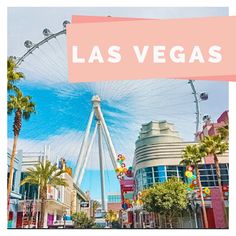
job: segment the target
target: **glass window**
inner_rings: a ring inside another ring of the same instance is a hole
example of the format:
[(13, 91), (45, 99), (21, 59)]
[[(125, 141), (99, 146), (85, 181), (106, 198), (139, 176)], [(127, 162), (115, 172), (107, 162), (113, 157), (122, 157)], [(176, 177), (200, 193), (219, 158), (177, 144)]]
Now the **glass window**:
[(152, 172), (149, 172), (147, 173), (146, 174), (147, 177), (152, 177)]
[(221, 175), (221, 180), (228, 180), (228, 176), (227, 175), (223, 175), (222, 177)]
[[(209, 164), (205, 165), (199, 165), (200, 175), (203, 187), (204, 186), (218, 186), (217, 176), (216, 174), (215, 165), (213, 164)], [(221, 175), (222, 177), (222, 181), (228, 181), (228, 171), (227, 169), (228, 165), (227, 163), (224, 163), (220, 164)]]
[(176, 166), (166, 166), (167, 171), (172, 170), (176, 171)]
[(13, 178), (12, 182), (13, 180), (12, 185), (12, 191), (14, 191), (16, 187), (15, 185), (16, 185), (15, 181), (16, 183), (16, 174), (17, 170), (15, 168), (14, 170), (13, 174)]
[(229, 181), (227, 180), (222, 180), (222, 185), (229, 185)]
[(207, 182), (201, 181), (203, 187), (205, 187), (209, 186), (209, 182), (205, 181)]
[(220, 170), (221, 174), (222, 175), (228, 175), (228, 170), (226, 169), (222, 169)]
[(173, 176), (177, 176), (177, 172), (167, 172), (167, 176), (169, 177)]
[(152, 172), (152, 167), (148, 167), (143, 170), (146, 172)]
[(147, 182), (148, 184), (153, 183), (153, 179), (151, 178), (147, 178)]
[(227, 165), (225, 164), (219, 164), (220, 168), (222, 168), (223, 170), (223, 168), (227, 169)]
[(157, 166), (153, 167), (155, 172), (156, 170), (157, 172), (161, 171), (165, 171), (165, 166)]

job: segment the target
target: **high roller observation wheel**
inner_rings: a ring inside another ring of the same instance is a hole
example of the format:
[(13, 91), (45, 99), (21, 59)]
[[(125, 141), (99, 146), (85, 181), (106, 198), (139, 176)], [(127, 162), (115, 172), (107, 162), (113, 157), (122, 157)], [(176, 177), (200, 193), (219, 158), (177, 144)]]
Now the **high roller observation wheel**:
[(55, 33), (53, 33), (47, 28), (46, 27), (43, 31), (43, 36), (44, 34), (45, 38), (37, 43), (32, 43), (32, 41), (28, 40), (27, 39), (24, 43), (24, 45), (28, 50), (23, 55), (17, 58), (14, 58), (17, 66), (21, 66), (20, 65), (24, 60), (26, 58), (32, 54), (35, 50), (40, 48), (43, 45), (53, 39), (61, 35), (66, 35), (66, 25), (71, 23), (67, 20), (66, 19), (63, 23), (63, 30), (59, 31)]
[[(37, 49), (41, 49), (39, 48), (50, 41), (55, 38), (62, 35), (66, 35), (66, 25), (71, 23), (67, 20), (66, 19), (63, 23), (63, 30), (53, 33), (47, 28), (45, 28), (42, 32), (45, 38), (40, 41), (36, 43), (34, 43), (29, 40), (24, 41), (24, 45), (27, 49), (27, 50), (22, 56), (18, 57), (13, 57), (17, 66), (19, 67), (24, 61), (26, 58), (33, 54), (33, 52)], [(194, 84), (194, 80), (189, 79), (188, 82), (192, 91), (192, 93), (195, 105), (195, 134), (199, 133), (199, 128), (201, 123), (200, 118), (200, 101), (204, 101), (208, 99), (208, 95), (206, 92), (198, 93)]]

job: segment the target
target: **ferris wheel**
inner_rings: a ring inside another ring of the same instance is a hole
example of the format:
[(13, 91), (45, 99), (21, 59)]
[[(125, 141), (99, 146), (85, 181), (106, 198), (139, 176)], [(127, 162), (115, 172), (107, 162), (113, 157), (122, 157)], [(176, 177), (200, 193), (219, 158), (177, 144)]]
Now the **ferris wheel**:
[[(134, 148), (126, 149), (128, 141), (134, 144), (137, 138), (139, 129), (142, 124), (155, 119), (165, 119), (177, 125), (178, 130), (189, 133), (193, 136), (198, 132), (201, 122), (200, 103), (208, 99), (208, 92), (198, 92), (194, 80), (158, 79), (118, 81), (106, 81), (89, 83), (71, 84), (67, 82), (66, 28), (66, 25), (71, 23), (65, 19), (59, 32), (53, 32), (47, 28), (42, 30), (43, 38), (36, 42), (27, 39), (24, 44), (27, 51), (18, 57), (14, 57), (16, 64), (26, 76), (24, 83), (41, 81), (49, 87), (58, 87), (57, 92), (59, 96), (63, 96), (71, 99), (71, 97), (79, 97), (85, 93), (89, 93), (92, 95), (99, 95), (103, 102), (103, 110), (115, 147), (118, 152), (126, 153), (126, 156), (133, 156)], [(71, 147), (70, 141), (77, 138), (82, 146), (83, 131), (78, 138), (78, 133), (68, 135), (66, 144), (65, 142), (63, 147), (57, 147), (56, 140), (50, 139), (51, 144), (58, 148), (58, 155), (67, 155), (69, 148), (71, 155), (77, 156), (79, 152), (79, 147)], [(28, 133), (32, 132), (36, 129), (41, 129), (41, 132), (48, 128), (49, 122), (52, 126), (55, 122), (55, 118), (51, 117), (48, 122), (43, 120), (41, 124), (37, 123)], [(66, 112), (66, 104), (60, 103), (58, 108), (63, 115), (66, 115), (69, 120), (78, 114)], [(80, 100), (80, 105), (85, 110), (89, 111), (91, 106), (90, 101)], [(86, 130), (86, 122), (78, 124), (79, 130)], [(87, 116), (82, 119), (87, 119)]]

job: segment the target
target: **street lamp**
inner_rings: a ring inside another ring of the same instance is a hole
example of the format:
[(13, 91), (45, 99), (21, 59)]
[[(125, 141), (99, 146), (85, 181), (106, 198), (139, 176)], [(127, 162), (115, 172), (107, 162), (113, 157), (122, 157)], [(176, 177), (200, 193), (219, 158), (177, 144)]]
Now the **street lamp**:
[(193, 192), (188, 192), (187, 197), (189, 201), (189, 206), (191, 209), (194, 215), (195, 227), (196, 228), (200, 228), (198, 227), (197, 214), (197, 209), (199, 205), (196, 201), (197, 195), (195, 191), (191, 191)]

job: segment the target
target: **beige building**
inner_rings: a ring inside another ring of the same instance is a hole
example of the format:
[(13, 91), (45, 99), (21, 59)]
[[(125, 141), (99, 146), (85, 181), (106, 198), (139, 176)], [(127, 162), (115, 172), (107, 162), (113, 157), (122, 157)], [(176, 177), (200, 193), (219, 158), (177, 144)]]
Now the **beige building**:
[[(86, 212), (87, 216), (90, 217), (92, 216), (92, 206), (90, 197), (87, 191), (85, 194), (76, 184), (73, 184), (73, 189), (71, 193), (72, 198), (71, 209), (71, 215), (77, 212), (84, 211), (82, 212)], [(85, 202), (88, 203), (88, 207), (84, 206), (87, 204), (81, 204)]]
[[(65, 166), (67, 173), (62, 174), (62, 178), (66, 179), (68, 186), (64, 187), (59, 185), (58, 188), (51, 187), (49, 186), (47, 190), (47, 196), (45, 213), (44, 224), (44, 228), (50, 227), (54, 227), (65, 224), (63, 217), (66, 215), (68, 219), (75, 212), (80, 211), (80, 201), (87, 201), (87, 195), (81, 191), (78, 186), (73, 183), (73, 179), (71, 175), (71, 170)], [(33, 167), (43, 161), (48, 159), (48, 152), (45, 148), (45, 152), (33, 152), (23, 153), (22, 170), (22, 177), (24, 176), (28, 168)], [(38, 198), (38, 187), (26, 185), (21, 188), (22, 196), (25, 196), (27, 204), (32, 204), (34, 197), (36, 200), (36, 215), (38, 215), (33, 223), (34, 225), (37, 224), (40, 213), (41, 202)], [(26, 201), (22, 199), (19, 204), (18, 211), (18, 227), (22, 227), (22, 225), (27, 225), (24, 227), (28, 227), (28, 222), (24, 223), (25, 220), (28, 221), (28, 219), (24, 219), (22, 216), (23, 209)], [(66, 224), (68, 225), (72, 224), (72, 221), (66, 219)]]
[(71, 194), (74, 189), (73, 186), (73, 178), (67, 173), (62, 174), (62, 178), (66, 180), (68, 185), (67, 187), (59, 186), (56, 188), (52, 187), (48, 187), (47, 199), (45, 212), (44, 225), (45, 229), (48, 225), (57, 225), (55, 224), (63, 225), (64, 223), (63, 216), (65, 215), (70, 216), (71, 214), (72, 199), (73, 201), (72, 194)]

